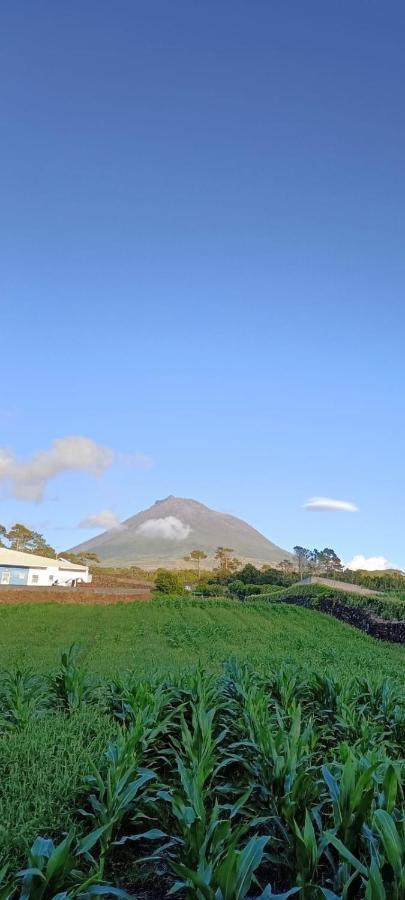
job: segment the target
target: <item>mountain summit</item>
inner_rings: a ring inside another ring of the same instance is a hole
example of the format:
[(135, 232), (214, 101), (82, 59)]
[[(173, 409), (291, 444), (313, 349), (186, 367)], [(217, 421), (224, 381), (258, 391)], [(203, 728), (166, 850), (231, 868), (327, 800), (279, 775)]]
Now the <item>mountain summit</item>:
[(207, 555), (206, 566), (212, 568), (217, 547), (222, 546), (232, 548), (236, 557), (245, 562), (262, 563), (277, 563), (284, 559), (289, 558), (290, 554), (270, 541), (255, 529), (239, 518), (213, 510), (192, 499), (183, 499), (171, 495), (155, 502), (151, 507), (124, 521), (119, 527), (111, 529), (73, 548), (71, 552), (93, 551), (97, 554), (102, 564), (119, 566), (136, 565), (147, 567), (165, 566), (170, 567), (185, 565), (184, 557), (194, 549), (202, 549)]

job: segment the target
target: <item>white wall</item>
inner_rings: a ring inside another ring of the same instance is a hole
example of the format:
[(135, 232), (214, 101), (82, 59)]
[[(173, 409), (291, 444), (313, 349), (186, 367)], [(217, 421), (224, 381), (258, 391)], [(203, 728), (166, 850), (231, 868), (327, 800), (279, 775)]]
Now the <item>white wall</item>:
[(56, 566), (50, 566), (46, 568), (41, 568), (29, 567), (27, 585), (48, 586), (52, 585), (56, 581), (61, 585), (66, 584), (74, 579), (80, 579), (85, 582), (91, 582), (92, 577), (88, 572), (88, 568), (84, 571), (71, 569), (67, 570), (62, 570)]

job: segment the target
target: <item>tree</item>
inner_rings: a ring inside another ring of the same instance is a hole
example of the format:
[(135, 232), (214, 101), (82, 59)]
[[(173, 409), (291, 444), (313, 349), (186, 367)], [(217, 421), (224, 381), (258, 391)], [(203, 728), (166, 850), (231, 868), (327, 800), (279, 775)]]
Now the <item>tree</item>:
[(100, 563), (99, 558), (96, 553), (88, 551), (89, 552), (84, 551), (80, 553), (72, 553), (68, 552), (59, 554), (59, 557), (80, 565), (84, 565), (88, 566), (92, 564), (96, 565)]
[(304, 576), (306, 570), (307, 570), (311, 560), (312, 555), (312, 551), (306, 548), (296, 545), (293, 549), (295, 555), (297, 560), (298, 571), (300, 579)]
[(208, 558), (204, 551), (197, 549), (192, 550), (189, 556), (184, 557), (184, 560), (188, 562), (191, 561), (196, 561), (197, 565), (197, 577), (200, 582), (200, 567), (201, 561)]
[(318, 561), (319, 565), (327, 574), (332, 575), (340, 574), (343, 568), (341, 561), (335, 552), (332, 548), (325, 548), (318, 553)]
[(48, 544), (43, 536), (39, 532), (33, 531), (20, 523), (15, 523), (3, 536), (7, 539), (9, 549), (50, 557), (55, 557), (57, 552)]
[(7, 544), (5, 542), (5, 541), (7, 537), (7, 530), (4, 525), (0, 525), (0, 547), (6, 548)]
[(262, 575), (259, 569), (258, 569), (252, 564), (246, 564), (238, 573), (238, 579), (246, 584), (258, 584), (262, 583)]
[(168, 594), (183, 594), (183, 585), (180, 576), (175, 572), (163, 569), (158, 569), (155, 578), (155, 588), (159, 593)]
[(219, 546), (216, 551), (215, 558), (218, 562), (217, 571), (222, 575), (226, 575), (235, 571), (240, 566), (240, 561), (236, 558), (230, 556), (234, 551), (230, 548)]
[(285, 560), (281, 560), (277, 567), (283, 572), (287, 573), (291, 573), (294, 567), (292, 561), (288, 559), (283, 559)]

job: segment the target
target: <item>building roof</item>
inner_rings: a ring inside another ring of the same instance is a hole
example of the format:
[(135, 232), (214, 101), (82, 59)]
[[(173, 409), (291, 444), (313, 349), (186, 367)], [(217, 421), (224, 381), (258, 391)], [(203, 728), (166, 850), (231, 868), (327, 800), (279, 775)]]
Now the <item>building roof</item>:
[(0, 566), (6, 565), (13, 566), (37, 568), (57, 567), (62, 570), (87, 571), (88, 567), (68, 561), (68, 560), (44, 557), (21, 551), (12, 550), (0, 547)]

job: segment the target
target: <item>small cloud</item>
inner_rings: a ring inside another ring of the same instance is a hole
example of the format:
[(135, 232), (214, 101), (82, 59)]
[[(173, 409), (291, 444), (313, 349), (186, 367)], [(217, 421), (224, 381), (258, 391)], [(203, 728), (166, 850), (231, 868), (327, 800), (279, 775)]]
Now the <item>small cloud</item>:
[(0, 448), (0, 480), (9, 488), (11, 495), (17, 499), (40, 502), (43, 498), (44, 492), (49, 481), (61, 473), (71, 471), (84, 471), (94, 475), (100, 475), (116, 461), (145, 466), (147, 458), (137, 455), (120, 454), (84, 436), (69, 436), (54, 440), (49, 448), (38, 452), (28, 459), (20, 459), (5, 448)]
[(361, 554), (357, 554), (353, 558), (347, 565), (347, 568), (353, 570), (382, 571), (388, 569), (399, 568), (395, 566), (382, 556), (376, 556), (366, 557)]
[(180, 541), (184, 540), (188, 537), (192, 530), (191, 526), (183, 522), (179, 519), (173, 516), (149, 519), (143, 523), (136, 529), (136, 533), (154, 539), (162, 538), (173, 541)]
[(357, 512), (358, 508), (353, 502), (345, 501), (322, 497), (315, 497), (310, 499), (304, 504), (304, 508), (311, 511), (330, 511), (353, 512)]
[(112, 510), (104, 510), (89, 515), (81, 520), (78, 526), (79, 528), (100, 529), (107, 530), (121, 528), (125, 526), (122, 526), (118, 517)]

